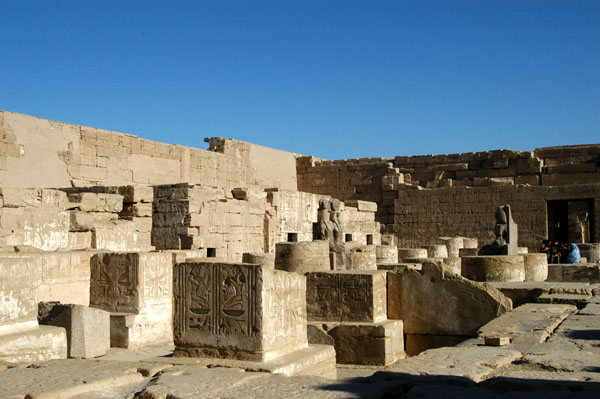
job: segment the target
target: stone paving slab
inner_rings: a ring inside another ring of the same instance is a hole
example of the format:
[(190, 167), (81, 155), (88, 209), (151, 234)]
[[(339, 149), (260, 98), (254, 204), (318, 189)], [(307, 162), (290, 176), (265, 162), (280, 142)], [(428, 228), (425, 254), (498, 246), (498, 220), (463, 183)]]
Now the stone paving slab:
[(299, 398), (372, 398), (382, 397), (384, 387), (380, 384), (371, 384), (356, 382), (349, 382), (347, 386), (337, 387), (338, 383), (322, 377), (309, 376), (287, 377), (277, 374), (249, 372), (239, 369), (230, 369), (220, 368), (212, 369), (195, 366), (174, 366), (156, 378), (154, 382), (145, 388), (138, 398), (143, 399), (232, 398), (259, 398), (266, 399)]
[(100, 391), (142, 382), (165, 367), (134, 362), (118, 362), (76, 359), (68, 359), (66, 360), (55, 360), (33, 365), (27, 368), (12, 368), (0, 372), (0, 398), (24, 398), (27, 394), (28, 399), (47, 399), (67, 398), (96, 391)]
[(577, 312), (578, 315), (583, 315), (600, 316), (600, 303), (588, 303), (585, 307)]
[(591, 298), (591, 295), (585, 294), (542, 294), (537, 298), (536, 302), (541, 303), (547, 303), (566, 304), (577, 305), (583, 303), (587, 301)]
[(513, 350), (494, 347), (478, 346), (472, 347), (447, 347), (428, 350), (416, 356), (400, 361), (394, 365), (386, 368), (389, 371), (418, 375), (434, 375), (464, 377), (475, 382), (481, 381), (495, 370), (509, 364), (523, 356), (520, 352)]
[(523, 351), (529, 346), (543, 343), (562, 322), (566, 318), (578, 309), (573, 305), (553, 304), (525, 304), (503, 315), (480, 328), (479, 333), (479, 337), (492, 336), (509, 336), (511, 339), (510, 347)]
[(332, 346), (324, 345), (310, 345), (306, 348), (290, 353), (268, 362), (257, 362), (228, 359), (183, 357), (164, 356), (145, 358), (145, 362), (171, 365), (194, 366), (214, 368), (218, 367), (229, 368), (235, 368), (250, 371), (258, 371), (283, 374), (288, 376), (303, 375), (319, 375), (328, 378), (336, 378), (335, 359), (335, 351)]

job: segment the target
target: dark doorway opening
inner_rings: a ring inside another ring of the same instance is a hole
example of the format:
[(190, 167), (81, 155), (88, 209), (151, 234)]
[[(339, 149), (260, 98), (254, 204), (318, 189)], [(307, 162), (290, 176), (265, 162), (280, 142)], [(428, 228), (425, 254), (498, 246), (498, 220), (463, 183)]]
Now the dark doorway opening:
[(547, 201), (548, 235), (549, 240), (564, 242), (587, 243), (594, 237), (594, 203), (593, 199), (579, 199), (575, 200), (559, 200)]

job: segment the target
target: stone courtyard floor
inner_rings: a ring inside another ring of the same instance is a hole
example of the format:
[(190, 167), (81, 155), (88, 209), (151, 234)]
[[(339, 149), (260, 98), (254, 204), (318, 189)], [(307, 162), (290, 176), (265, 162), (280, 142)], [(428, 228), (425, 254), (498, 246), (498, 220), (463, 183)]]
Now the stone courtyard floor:
[[(338, 366), (338, 379), (309, 376), (290, 377), (260, 371), (260, 367), (247, 367), (247, 363), (217, 362), (206, 359), (181, 359), (170, 357), (170, 348), (147, 348), (137, 351), (112, 348), (106, 356), (92, 360), (72, 359), (14, 365), (0, 364), (0, 398), (61, 399), (65, 398), (88, 399), (138, 398), (143, 399), (222, 398), (437, 398), (566, 398), (600, 398), (600, 296), (592, 296), (579, 306), (557, 303), (532, 303), (521, 306), (482, 327), (479, 338), (466, 341), (456, 347), (432, 349), (385, 367)], [(510, 337), (510, 345), (498, 347), (484, 346), (484, 336)]]

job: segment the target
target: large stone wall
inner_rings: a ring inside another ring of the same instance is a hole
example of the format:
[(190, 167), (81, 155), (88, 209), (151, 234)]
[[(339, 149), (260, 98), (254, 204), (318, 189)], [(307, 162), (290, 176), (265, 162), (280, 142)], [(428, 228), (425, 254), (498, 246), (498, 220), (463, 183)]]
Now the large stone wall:
[(587, 200), (592, 203), (591, 224), (593, 230), (589, 240), (600, 242), (600, 145), (579, 145), (573, 146), (540, 148), (533, 151), (515, 151), (505, 150), (448, 155), (400, 156), (392, 159), (376, 158), (330, 161), (307, 157), (298, 157), (297, 164), (298, 190), (332, 196), (344, 200), (365, 200), (377, 202), (378, 208), (376, 220), (382, 223), (384, 232), (393, 233), (398, 237), (399, 246), (414, 247), (436, 243), (437, 237), (460, 235), (479, 238), (482, 244), (493, 239), (494, 213), (497, 206), (510, 203), (514, 212), (514, 218), (519, 227), (519, 244), (536, 251), (542, 239), (548, 238), (548, 201), (565, 200)]
[(296, 170), (294, 154), (238, 141), (218, 138), (206, 139), (209, 143), (209, 150), (173, 145), (141, 139), (132, 135), (42, 119), (12, 112), (0, 111), (0, 186), (16, 188), (44, 188), (92, 186), (99, 185), (106, 186), (170, 184), (184, 182), (231, 189), (235, 187), (278, 187), (296, 191)]

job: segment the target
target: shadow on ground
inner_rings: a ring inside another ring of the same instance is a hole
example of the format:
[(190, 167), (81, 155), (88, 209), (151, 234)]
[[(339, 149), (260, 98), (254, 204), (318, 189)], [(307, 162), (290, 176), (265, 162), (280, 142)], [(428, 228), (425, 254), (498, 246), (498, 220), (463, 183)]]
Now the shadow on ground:
[[(494, 377), (479, 383), (474, 382), (468, 378), (447, 376), (417, 376), (408, 374), (382, 371), (376, 373), (369, 377), (354, 378), (340, 381), (320, 388), (325, 391), (337, 391), (347, 392), (349, 398), (369, 399), (378, 398), (431, 398), (436, 399), (457, 398), (524, 398), (528, 399), (575, 398), (600, 398), (600, 381), (585, 381), (585, 377), (581, 377), (584, 381), (575, 381), (564, 379), (537, 379), (498, 377)], [(556, 378), (557, 374), (552, 373), (552, 378)]]

